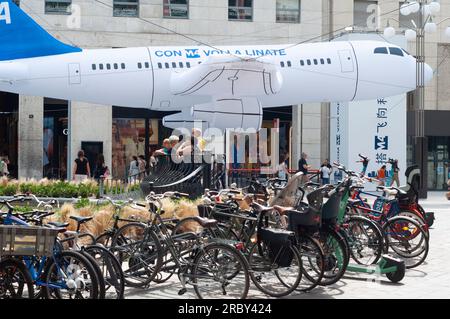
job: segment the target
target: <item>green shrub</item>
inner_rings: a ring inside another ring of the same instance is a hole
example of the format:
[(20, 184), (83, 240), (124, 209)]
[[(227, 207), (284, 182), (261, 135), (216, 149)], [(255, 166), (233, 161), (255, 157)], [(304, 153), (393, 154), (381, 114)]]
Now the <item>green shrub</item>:
[[(73, 198), (86, 198), (99, 195), (99, 186), (94, 182), (90, 181), (83, 183), (72, 183), (67, 181), (53, 180), (44, 180), (39, 182), (33, 181), (22, 181), (18, 182), (13, 180), (0, 183), (0, 196), (11, 196), (20, 193), (24, 194), (29, 193), (33, 194), (39, 197)], [(120, 185), (115, 193), (122, 193), (125, 189), (124, 185)]]
[(15, 183), (8, 183), (8, 184), (4, 186), (0, 186), (0, 196), (11, 196), (15, 195), (18, 191), (18, 185)]
[(79, 199), (75, 204), (74, 206), (76, 209), (85, 208), (83, 207), (88, 207), (90, 204), (90, 202), (88, 198), (83, 198)]

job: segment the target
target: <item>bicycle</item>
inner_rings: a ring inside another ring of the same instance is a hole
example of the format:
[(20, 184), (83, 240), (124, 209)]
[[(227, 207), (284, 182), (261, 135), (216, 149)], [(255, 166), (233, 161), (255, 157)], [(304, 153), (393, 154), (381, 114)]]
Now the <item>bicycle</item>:
[(0, 260), (0, 299), (34, 299), (34, 289), (33, 280), (29, 272), (21, 260), (13, 257), (8, 257)]
[[(39, 289), (39, 293), (35, 296), (36, 298), (43, 297), (49, 299), (70, 299), (74, 298), (81, 299), (96, 299), (100, 296), (98, 290), (99, 284), (97, 275), (90, 261), (80, 253), (72, 251), (64, 251), (61, 246), (56, 241), (51, 256), (23, 256), (21, 259), (34, 283)], [(23, 202), (27, 199), (23, 197), (17, 197), (11, 200), (0, 201), (0, 204), (8, 206), (8, 212), (1, 214), (0, 220), (3, 225), (17, 225), (29, 227), (29, 223), (41, 223), (44, 218), (53, 214), (52, 212), (42, 211), (36, 211), (25, 213), (20, 213), (14, 212), (14, 208), (11, 203), (20, 201)], [(57, 231), (64, 232), (64, 228)]]
[[(100, 244), (96, 244), (94, 236), (87, 232), (80, 232), (81, 225), (90, 221), (94, 218), (92, 217), (69, 216), (77, 223), (76, 231), (68, 231), (64, 232), (64, 238), (59, 239), (58, 242), (60, 245), (65, 246), (69, 249), (79, 252), (89, 259), (95, 270), (99, 281), (99, 299), (123, 299), (125, 286), (123, 272), (120, 264), (112, 252)], [(69, 224), (67, 223), (49, 222), (51, 223), (46, 224), (58, 228), (67, 228)], [(92, 241), (90, 244), (82, 245), (79, 244), (78, 239), (85, 237)]]
[[(177, 192), (168, 192), (161, 195), (151, 194), (146, 197), (146, 201), (157, 210), (151, 211), (153, 218), (146, 224), (142, 223), (137, 227), (133, 225), (126, 225), (120, 228), (113, 240), (113, 249), (121, 252), (121, 260), (124, 270), (125, 278), (129, 284), (138, 287), (145, 287), (161, 272), (176, 273), (183, 287), (179, 292), (180, 296), (187, 291), (186, 286), (193, 285), (197, 298), (220, 298), (224, 296), (228, 298), (246, 298), (249, 287), (249, 274), (247, 261), (235, 246), (239, 243), (202, 237), (192, 233), (177, 235), (172, 235), (161, 216), (162, 210), (162, 199), (166, 197), (177, 198), (188, 196)], [(218, 224), (216, 220), (198, 219), (205, 228)], [(119, 238), (126, 238), (127, 242), (123, 243)], [(131, 233), (133, 238), (129, 238)]]
[[(385, 243), (384, 252), (392, 249), (397, 256), (404, 260), (406, 268), (413, 268), (418, 266), (424, 262), (428, 254), (429, 248), (429, 237), (427, 229), (423, 224), (412, 218), (402, 215), (399, 206), (397, 197), (389, 200), (383, 197), (364, 192), (364, 194), (372, 195), (378, 197), (372, 209), (358, 194), (363, 192), (359, 189), (354, 189), (354, 195), (355, 199), (348, 202), (349, 209), (355, 214), (365, 216), (378, 223), (383, 234)], [(381, 189), (389, 189), (385, 187), (378, 187)]]
[[(224, 203), (219, 203), (205, 208), (204, 216), (222, 221), (213, 227), (204, 228), (196, 217), (188, 217), (179, 221), (172, 233), (177, 235), (193, 229), (199, 235), (230, 240), (237, 240), (242, 242), (242, 252), (247, 259), (250, 267), (250, 277), (258, 289), (270, 296), (277, 297), (285, 296), (296, 290), (302, 280), (302, 257), (294, 243), (293, 232), (285, 231), (268, 226), (276, 226), (269, 219), (273, 209), (269, 207), (262, 206), (254, 202), (251, 205), (251, 211), (246, 212), (241, 211), (232, 196)], [(241, 225), (238, 230), (233, 230), (237, 225)]]

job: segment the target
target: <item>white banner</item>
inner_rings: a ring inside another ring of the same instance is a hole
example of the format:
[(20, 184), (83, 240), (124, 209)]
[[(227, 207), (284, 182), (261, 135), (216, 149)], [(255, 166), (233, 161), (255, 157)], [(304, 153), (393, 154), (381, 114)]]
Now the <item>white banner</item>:
[(398, 159), (400, 184), (405, 183), (406, 157), (406, 144), (407, 140), (406, 129), (406, 95), (401, 95), (374, 100), (345, 103), (332, 103), (331, 110), (330, 128), (331, 132), (331, 146), (330, 153), (331, 161), (337, 161), (354, 171), (362, 172), (362, 163), (356, 163), (359, 159), (358, 154), (366, 155), (370, 160), (366, 174), (375, 177), (381, 166), (385, 164), (388, 172), (392, 167), (388, 163), (389, 159)]

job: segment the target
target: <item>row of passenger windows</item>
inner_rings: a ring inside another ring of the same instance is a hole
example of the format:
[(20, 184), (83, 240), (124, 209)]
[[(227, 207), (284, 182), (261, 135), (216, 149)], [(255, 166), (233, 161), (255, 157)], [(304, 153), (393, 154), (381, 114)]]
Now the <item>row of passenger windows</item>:
[[(112, 70), (110, 69), (118, 70), (119, 68), (124, 70), (125, 68), (126, 70), (126, 64), (124, 63), (119, 63), (121, 64), (115, 63), (104, 63), (106, 64), (101, 63), (99, 64), (92, 64), (92, 70)], [(145, 63), (138, 62), (137, 65), (138, 69), (144, 69), (142, 68), (149, 69), (150, 67), (150, 63), (148, 62), (143, 62)]]
[[(329, 58), (322, 58), (318, 59), (312, 59), (300, 60), (300, 65), (303, 66), (307, 65), (309, 66), (314, 64), (315, 65), (319, 65), (319, 64), (323, 65), (327, 64), (331, 64), (331, 59)], [(281, 67), (292, 67), (292, 65), (291, 61), (281, 61), (280, 64)]]
[(142, 69), (144, 67), (145, 69), (149, 69), (150, 67), (150, 66), (149, 62), (146, 62), (144, 63), (139, 62), (137, 63), (138, 69)]
[[(400, 56), (404, 56), (403, 51), (402, 49), (394, 47), (389, 47), (389, 54), (394, 55)], [(384, 47), (378, 47), (374, 49), (374, 54), (388, 54), (388, 48)]]
[[(157, 64), (159, 69), (167, 68), (165, 69), (172, 68), (191, 68), (191, 63), (189, 62), (183, 63), (185, 62), (174, 62), (168, 63), (170, 62), (160, 63), (160, 62)], [(198, 64), (202, 63), (199, 60)]]
[(113, 69), (118, 70), (120, 66), (120, 69), (126, 69), (126, 67), (125, 63), (120, 63), (120, 65), (117, 63), (112, 63), (114, 64), (108, 63), (105, 64), (102, 63), (98, 64), (92, 64), (92, 70), (105, 70), (103, 69), (109, 70)]
[[(191, 68), (191, 62), (170, 62), (172, 63), (167, 62), (163, 63), (160, 62), (157, 64), (159, 69), (167, 68)], [(331, 64), (331, 59), (329, 58), (324, 59), (323, 57), (319, 59), (312, 59), (300, 60), (300, 65), (302, 66), (309, 65), (307, 66), (314, 65), (320, 65)], [(119, 64), (117, 63), (110, 64), (109, 62), (105, 64), (101, 63), (99, 64), (92, 64), (92, 70), (112, 70), (110, 69), (119, 70)], [(143, 63), (139, 62), (137, 64), (138, 69), (144, 69), (142, 68), (149, 69), (150, 67), (149, 61)], [(281, 67), (292, 67), (292, 61), (281, 61), (280, 64)], [(125, 63), (120, 63), (120, 69), (126, 69)], [(378, 48), (374, 50), (377, 51), (377, 49), (387, 49), (385, 48)], [(377, 53), (383, 53), (381, 52), (374, 52)], [(202, 62), (198, 62), (199, 65)], [(395, 47), (391, 49), (396, 49)]]

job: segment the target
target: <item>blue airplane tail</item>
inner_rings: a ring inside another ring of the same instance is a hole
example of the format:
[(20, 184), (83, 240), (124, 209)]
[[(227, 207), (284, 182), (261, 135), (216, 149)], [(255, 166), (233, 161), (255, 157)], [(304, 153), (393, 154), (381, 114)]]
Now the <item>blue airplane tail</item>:
[(10, 0), (0, 0), (0, 61), (11, 60), (44, 56), (63, 54), (65, 53), (80, 52), (80, 48), (74, 47), (63, 43), (56, 39), (40, 26), (14, 3)]

